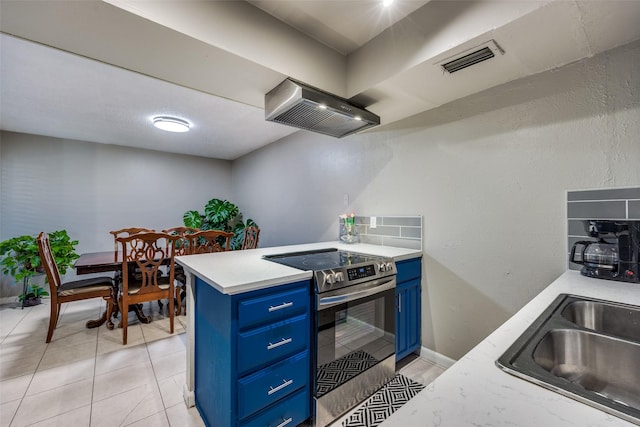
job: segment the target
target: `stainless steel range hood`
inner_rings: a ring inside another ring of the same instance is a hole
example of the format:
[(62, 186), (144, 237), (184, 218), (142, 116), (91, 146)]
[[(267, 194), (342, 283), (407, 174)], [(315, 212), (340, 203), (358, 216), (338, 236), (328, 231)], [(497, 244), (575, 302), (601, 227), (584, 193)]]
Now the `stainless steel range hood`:
[(298, 82), (288, 78), (265, 95), (265, 116), (266, 120), (275, 122), (339, 138), (380, 124), (380, 118), (367, 110), (344, 99)]

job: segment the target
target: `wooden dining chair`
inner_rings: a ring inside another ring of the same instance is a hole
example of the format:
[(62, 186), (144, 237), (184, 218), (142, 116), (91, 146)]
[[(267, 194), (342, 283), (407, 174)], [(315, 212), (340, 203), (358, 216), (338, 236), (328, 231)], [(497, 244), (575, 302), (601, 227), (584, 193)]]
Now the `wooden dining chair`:
[(231, 240), (233, 233), (219, 230), (202, 230), (191, 235), (191, 250), (190, 254), (197, 254), (230, 251)]
[[(117, 230), (109, 231), (109, 233), (113, 236), (114, 242), (114, 261), (118, 261), (119, 244), (117, 240), (118, 237), (122, 237), (143, 232), (155, 232), (155, 230), (147, 228), (139, 227), (128, 227)], [(114, 275), (113, 279), (115, 284), (117, 294), (118, 290), (121, 285), (122, 281), (122, 271), (117, 271)], [(115, 305), (113, 314), (117, 316), (119, 309), (118, 305), (116, 303)], [(135, 276), (137, 271), (133, 270), (129, 272), (129, 273)]]
[[(116, 238), (123, 255), (122, 262), (122, 284), (118, 300), (121, 314), (121, 321), (119, 325), (123, 327), (123, 344), (127, 345), (128, 305), (163, 299), (169, 300), (170, 333), (174, 333), (174, 277), (175, 237), (165, 233), (151, 232), (144, 232)], [(168, 271), (168, 275), (163, 275), (162, 270), (166, 264)], [(136, 275), (129, 274), (131, 269), (135, 269)]]
[[(189, 255), (191, 252), (191, 235), (199, 231), (199, 229), (183, 226), (179, 226), (163, 230), (161, 231), (170, 235), (176, 236), (175, 245), (175, 256)], [(175, 282), (175, 288), (176, 314), (181, 314), (182, 310), (182, 306), (180, 302), (186, 295), (185, 289), (186, 283), (186, 275), (182, 266), (176, 264), (174, 276)], [(162, 301), (160, 299), (158, 303), (161, 309), (163, 306)]]
[[(201, 230), (190, 235), (190, 248), (189, 255), (228, 251), (230, 250), (231, 240), (233, 233), (221, 231), (222, 230)], [(182, 314), (183, 312), (183, 300), (185, 296), (184, 288), (186, 285), (186, 275), (184, 278), (183, 290), (181, 288), (179, 293), (177, 289), (175, 295), (176, 297), (177, 313)], [(186, 314), (186, 307), (184, 311)]]
[(243, 241), (241, 249), (243, 250), (248, 249), (253, 249), (257, 248), (258, 244), (259, 237), (260, 231), (259, 227), (255, 226), (249, 226), (245, 228)]
[(69, 302), (93, 298), (103, 298), (107, 303), (106, 311), (101, 319), (87, 322), (87, 328), (95, 327), (103, 324), (106, 320), (108, 329), (113, 329), (114, 325), (111, 321), (111, 314), (113, 309), (114, 295), (114, 290), (112, 278), (107, 276), (90, 278), (81, 280), (62, 282), (59, 271), (51, 250), (48, 234), (42, 231), (37, 238), (40, 259), (45, 271), (50, 290), (51, 304), (51, 309), (48, 332), (46, 340), (47, 344), (51, 341), (54, 329), (56, 328), (62, 304)]

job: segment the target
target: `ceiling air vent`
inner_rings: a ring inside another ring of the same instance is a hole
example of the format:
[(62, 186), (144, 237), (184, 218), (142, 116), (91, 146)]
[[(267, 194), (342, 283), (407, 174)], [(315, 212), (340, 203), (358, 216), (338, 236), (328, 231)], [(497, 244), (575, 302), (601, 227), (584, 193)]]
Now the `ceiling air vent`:
[(494, 40), (490, 40), (490, 41), (482, 45), (466, 51), (452, 58), (451, 57), (439, 64), (446, 72), (453, 73), (463, 69), (492, 58), (496, 56), (496, 54), (504, 54), (504, 52), (497, 44)]

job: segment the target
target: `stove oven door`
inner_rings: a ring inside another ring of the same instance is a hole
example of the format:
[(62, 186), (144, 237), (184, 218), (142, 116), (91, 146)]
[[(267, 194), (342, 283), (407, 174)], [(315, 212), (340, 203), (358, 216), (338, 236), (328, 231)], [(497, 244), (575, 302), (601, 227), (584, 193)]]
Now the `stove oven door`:
[(396, 281), (395, 277), (381, 279), (317, 295), (317, 313), (316, 324), (317, 336), (315, 397), (316, 401), (316, 426), (326, 425), (362, 401), (393, 377), (395, 373), (395, 289)]

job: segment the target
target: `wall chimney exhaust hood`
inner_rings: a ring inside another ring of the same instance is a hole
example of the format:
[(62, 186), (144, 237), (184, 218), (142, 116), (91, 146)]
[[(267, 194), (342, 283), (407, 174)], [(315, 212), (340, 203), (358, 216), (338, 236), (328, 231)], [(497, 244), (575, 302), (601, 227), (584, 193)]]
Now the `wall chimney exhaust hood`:
[(367, 129), (380, 124), (380, 117), (361, 107), (344, 99), (288, 78), (265, 95), (265, 120), (271, 121), (339, 138)]

